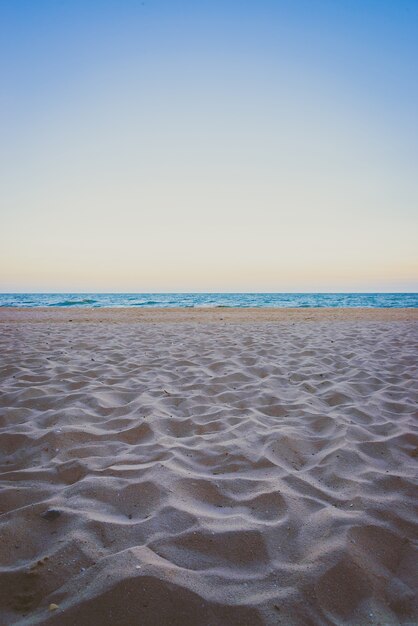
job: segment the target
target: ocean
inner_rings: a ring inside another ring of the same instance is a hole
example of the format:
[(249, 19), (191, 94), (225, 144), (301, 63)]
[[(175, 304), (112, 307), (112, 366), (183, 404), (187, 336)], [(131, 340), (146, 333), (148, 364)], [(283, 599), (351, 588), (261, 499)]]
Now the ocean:
[(1, 293), (0, 298), (0, 307), (7, 307), (297, 307), (378, 307), (401, 308), (407, 307), (418, 308), (418, 293), (82, 293)]

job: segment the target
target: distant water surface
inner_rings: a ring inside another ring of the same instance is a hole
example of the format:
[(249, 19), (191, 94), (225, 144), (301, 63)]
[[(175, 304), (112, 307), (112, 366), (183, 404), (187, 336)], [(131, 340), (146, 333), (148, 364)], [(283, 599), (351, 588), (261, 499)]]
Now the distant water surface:
[(418, 293), (88, 293), (84, 294), (76, 293), (44, 293), (8, 294), (2, 293), (0, 297), (0, 307), (7, 307), (296, 307), (378, 307), (401, 308), (407, 307), (418, 308)]

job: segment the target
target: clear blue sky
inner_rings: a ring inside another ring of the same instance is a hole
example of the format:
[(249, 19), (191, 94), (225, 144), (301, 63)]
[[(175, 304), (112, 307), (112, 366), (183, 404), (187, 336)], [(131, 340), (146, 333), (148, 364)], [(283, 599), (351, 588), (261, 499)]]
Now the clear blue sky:
[(215, 291), (418, 290), (417, 226), (418, 200), (418, 1), (403, 0), (213, 1), (0, 0), (0, 211), (0, 291), (52, 290)]

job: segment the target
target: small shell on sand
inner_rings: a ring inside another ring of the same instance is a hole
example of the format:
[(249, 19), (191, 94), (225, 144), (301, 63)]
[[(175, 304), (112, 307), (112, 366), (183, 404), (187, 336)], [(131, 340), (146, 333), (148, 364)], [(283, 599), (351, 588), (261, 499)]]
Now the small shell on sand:
[(54, 611), (58, 609), (59, 607), (60, 606), (54, 603), (51, 603), (48, 608), (49, 608), (49, 611)]
[(54, 509), (49, 509), (41, 515), (43, 518), (49, 521), (53, 521), (59, 518), (61, 514), (60, 510)]

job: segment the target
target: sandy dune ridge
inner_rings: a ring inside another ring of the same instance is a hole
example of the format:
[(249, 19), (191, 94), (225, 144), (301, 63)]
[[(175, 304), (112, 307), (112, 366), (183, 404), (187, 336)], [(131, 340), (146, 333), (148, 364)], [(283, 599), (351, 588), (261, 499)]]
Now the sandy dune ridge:
[(416, 596), (417, 566), (416, 483), (418, 447), (417, 418), (417, 312), (413, 310), (313, 310), (278, 312), (215, 310), (181, 312), (126, 310), (0, 310), (0, 624), (97, 625), (241, 625), (418, 624)]

